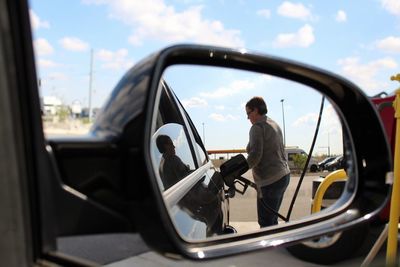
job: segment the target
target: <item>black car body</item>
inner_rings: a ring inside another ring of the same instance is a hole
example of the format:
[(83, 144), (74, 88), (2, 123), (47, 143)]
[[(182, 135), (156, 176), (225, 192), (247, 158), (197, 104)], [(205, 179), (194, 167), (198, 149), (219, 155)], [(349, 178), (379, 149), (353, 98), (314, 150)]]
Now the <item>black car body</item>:
[(333, 161), (336, 157), (328, 157), (318, 163), (318, 168), (321, 172), (322, 171), (326, 169), (326, 165)]
[[(129, 205), (131, 190), (138, 183), (132, 175), (138, 163), (123, 160), (123, 155), (130, 152), (123, 149), (134, 144), (139, 139), (134, 130), (135, 122), (140, 121), (140, 115), (141, 100), (146, 92), (133, 90), (135, 83), (130, 87), (124, 83), (120, 83), (124, 86), (114, 88), (114, 96), (102, 111), (95, 122), (89, 135), (81, 138), (52, 138), (48, 139), (54, 159), (60, 170), (60, 178), (65, 185), (87, 196), (93, 201), (97, 203), (93, 208), (108, 211), (109, 217), (119, 221), (122, 226), (126, 223), (124, 218)], [(201, 239), (234, 231), (229, 225), (229, 201), (225, 194), (223, 178), (215, 171), (198, 134), (186, 112), (167, 84), (163, 82), (163, 89), (161, 95), (157, 118), (157, 131), (152, 140), (154, 154), (159, 156), (153, 160), (158, 167), (162, 156), (155, 144), (157, 134), (169, 135), (174, 140), (180, 137), (180, 142), (176, 146), (177, 155), (188, 165), (190, 170), (187, 174), (167, 186), (160, 178), (160, 187), (176, 224), (181, 229), (185, 229), (182, 234), (187, 238)], [(71, 233), (73, 229), (63, 229), (59, 234), (63, 235)], [(128, 74), (123, 80), (135, 79)], [(191, 174), (197, 169), (196, 175)], [(103, 163), (98, 164), (99, 160)]]
[(337, 156), (336, 158), (325, 165), (325, 169), (329, 171), (334, 171), (343, 168), (344, 166), (343, 156), (341, 155), (342, 156)]

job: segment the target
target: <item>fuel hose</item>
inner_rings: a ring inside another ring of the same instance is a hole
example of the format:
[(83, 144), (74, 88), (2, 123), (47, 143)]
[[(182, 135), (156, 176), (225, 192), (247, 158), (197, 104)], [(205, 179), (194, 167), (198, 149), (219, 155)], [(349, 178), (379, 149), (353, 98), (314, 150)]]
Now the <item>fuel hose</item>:
[(322, 114), (324, 106), (325, 97), (323, 95), (321, 102), (318, 120), (317, 123), (313, 139), (312, 144), (311, 144), (307, 159), (301, 175), (298, 183), (293, 197), (290, 205), (288, 211), (286, 218), (288, 222), (289, 221), (293, 208), (294, 205), (304, 178), (306, 172), (314, 149), (315, 144), (318, 134), (321, 121)]

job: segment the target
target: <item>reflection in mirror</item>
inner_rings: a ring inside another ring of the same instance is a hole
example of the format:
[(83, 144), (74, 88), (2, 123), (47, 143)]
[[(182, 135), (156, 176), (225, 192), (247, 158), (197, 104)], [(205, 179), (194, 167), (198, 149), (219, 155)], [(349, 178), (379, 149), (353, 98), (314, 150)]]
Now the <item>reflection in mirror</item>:
[[(193, 160), (185, 133), (183, 129), (183, 126), (175, 123), (168, 123), (159, 128), (158, 132), (154, 136), (156, 139), (152, 142), (156, 144), (157, 150), (152, 153), (156, 155), (157, 163), (162, 183), (163, 188), (167, 189), (189, 174), (191, 168), (193, 171), (195, 168)], [(184, 159), (186, 163), (181, 160)]]
[[(159, 100), (156, 105), (153, 135), (151, 141), (151, 155), (159, 186), (172, 220), (179, 234), (187, 241), (196, 241), (232, 233), (240, 234), (257, 231), (261, 228), (308, 219), (342, 209), (351, 195), (342, 193), (349, 182), (345, 169), (353, 159), (344, 137), (346, 132), (334, 107), (327, 98), (312, 88), (292, 81), (269, 75), (224, 68), (184, 65), (175, 65), (167, 68), (160, 83)], [(248, 100), (260, 95), (265, 102), (267, 114), (263, 115), (263, 107)], [(326, 192), (322, 192), (318, 187), (330, 183)], [(272, 223), (263, 224), (264, 218)], [(254, 151), (262, 151), (254, 157)]]

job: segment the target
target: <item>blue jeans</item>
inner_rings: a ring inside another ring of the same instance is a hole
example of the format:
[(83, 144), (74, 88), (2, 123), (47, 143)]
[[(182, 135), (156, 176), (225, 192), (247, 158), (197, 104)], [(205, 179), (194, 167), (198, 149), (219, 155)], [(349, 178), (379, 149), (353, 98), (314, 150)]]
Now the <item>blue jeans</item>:
[(271, 208), (277, 212), (278, 212), (281, 205), (284, 193), (289, 183), (290, 179), (290, 174), (287, 174), (277, 181), (272, 184), (265, 186), (261, 187), (260, 189), (262, 197), (257, 199), (257, 204), (258, 222), (261, 227), (265, 227), (278, 224), (278, 216), (265, 207), (263, 203)]

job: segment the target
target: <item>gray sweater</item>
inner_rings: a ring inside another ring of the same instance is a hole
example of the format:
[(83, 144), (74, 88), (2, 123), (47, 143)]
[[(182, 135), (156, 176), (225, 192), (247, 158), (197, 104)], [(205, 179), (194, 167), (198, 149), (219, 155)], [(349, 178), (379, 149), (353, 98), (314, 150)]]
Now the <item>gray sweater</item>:
[(248, 154), (247, 161), (249, 166), (252, 170), (254, 180), (258, 187), (260, 187), (274, 183), (286, 175), (290, 173), (284, 149), (282, 133), (280, 128), (276, 122), (264, 115), (262, 118), (252, 125), (249, 134), (249, 142), (246, 149)]

